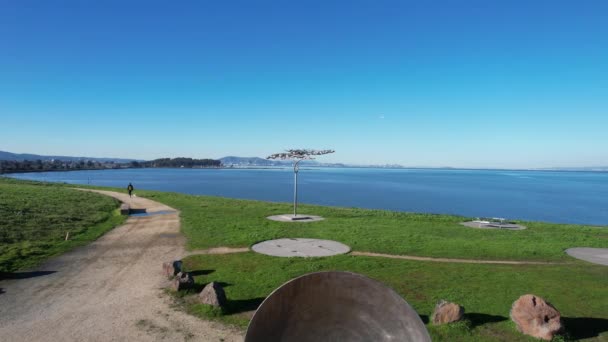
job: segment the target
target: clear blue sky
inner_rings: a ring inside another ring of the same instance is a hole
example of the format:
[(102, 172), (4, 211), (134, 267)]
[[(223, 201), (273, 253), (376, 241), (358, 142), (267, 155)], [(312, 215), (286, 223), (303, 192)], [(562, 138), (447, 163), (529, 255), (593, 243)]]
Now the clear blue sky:
[(409, 166), (510, 167), (591, 166), (608, 164), (608, 1), (325, 1), (48, 1), (0, 0), (0, 150), (30, 153), (143, 158), (178, 157), (264, 156), (291, 147), (336, 149), (336, 153), (320, 160), (354, 163), (397, 163)]

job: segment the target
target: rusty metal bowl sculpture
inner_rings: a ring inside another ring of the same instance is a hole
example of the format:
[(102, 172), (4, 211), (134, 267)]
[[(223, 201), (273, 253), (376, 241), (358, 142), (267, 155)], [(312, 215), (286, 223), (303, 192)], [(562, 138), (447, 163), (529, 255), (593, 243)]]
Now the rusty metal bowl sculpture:
[(277, 289), (260, 305), (249, 324), (245, 339), (245, 342), (302, 341), (431, 341), (425, 326), (416, 311), (400, 296), (396, 292), (379, 282), (356, 273), (331, 271), (312, 273), (290, 280)]

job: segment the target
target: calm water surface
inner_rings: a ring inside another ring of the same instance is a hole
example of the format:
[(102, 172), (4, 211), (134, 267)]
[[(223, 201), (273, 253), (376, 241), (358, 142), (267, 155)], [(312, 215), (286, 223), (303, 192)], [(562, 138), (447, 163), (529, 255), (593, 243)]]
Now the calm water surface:
[[(301, 203), (432, 213), (456, 214), (473, 217), (485, 216), (551, 222), (608, 225), (608, 173), (592, 172), (508, 171), (484, 170), (377, 169), (357, 169), (323, 168), (319, 169), (302, 169), (299, 175), (299, 198)], [(57, 172), (13, 174), (13, 178), (81, 184), (90, 184), (102, 186), (126, 187), (130, 181), (138, 189), (169, 191), (185, 193), (282, 202), (291, 202), (293, 194), (293, 171), (289, 169), (126, 169), (117, 170)]]

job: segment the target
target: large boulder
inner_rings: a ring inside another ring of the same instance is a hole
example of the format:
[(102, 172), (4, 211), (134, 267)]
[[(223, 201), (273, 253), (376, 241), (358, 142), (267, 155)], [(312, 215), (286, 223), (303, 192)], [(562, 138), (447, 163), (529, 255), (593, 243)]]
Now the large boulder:
[(172, 282), (172, 288), (176, 291), (178, 291), (192, 288), (194, 285), (194, 279), (190, 273), (186, 272), (181, 272), (176, 275)]
[(455, 303), (449, 302), (444, 300), (440, 300), (436, 305), (433, 313), (431, 319), (432, 323), (436, 325), (441, 324), (449, 323), (459, 321), (463, 318), (465, 308)]
[(162, 264), (163, 271), (167, 277), (171, 277), (170, 278), (175, 276), (182, 271), (182, 261), (180, 260), (175, 260), (177, 261), (170, 262), (166, 262)]
[(510, 314), (511, 318), (515, 323), (519, 331), (527, 335), (546, 340), (551, 340), (554, 336), (562, 330), (560, 315), (559, 311), (549, 303), (542, 298), (531, 294), (527, 294), (522, 296), (513, 303)]
[(226, 299), (225, 293), (222, 287), (219, 283), (215, 282), (210, 282), (212, 283), (207, 284), (204, 288), (199, 295), (199, 299), (201, 303), (214, 306), (215, 307), (221, 307), (225, 306), (227, 300)]

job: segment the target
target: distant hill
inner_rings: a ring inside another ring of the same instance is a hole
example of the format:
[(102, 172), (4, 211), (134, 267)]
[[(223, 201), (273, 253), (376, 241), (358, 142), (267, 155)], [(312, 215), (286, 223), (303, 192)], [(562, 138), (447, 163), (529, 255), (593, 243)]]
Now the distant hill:
[[(224, 167), (290, 167), (293, 165), (291, 160), (270, 160), (258, 157), (249, 157), (227, 156), (219, 159)], [(358, 168), (401, 168), (424, 169), (461, 169), (447, 166), (443, 167), (413, 166), (407, 167), (397, 164), (382, 164), (378, 165), (364, 164), (323, 163), (317, 160), (305, 160), (300, 163), (301, 166), (316, 167)], [(559, 167), (536, 169), (506, 169), (509, 170), (528, 170), (532, 171), (536, 170), (553, 171), (591, 171), (608, 172), (608, 166), (597, 166), (595, 167)], [(491, 167), (489, 170), (494, 170)]]
[(162, 158), (149, 161), (141, 162), (136, 162), (130, 163), (132, 167), (140, 167), (163, 168), (198, 168), (221, 167), (221, 161), (212, 159), (197, 159), (182, 157), (176, 158)]
[[(291, 160), (270, 160), (262, 158), (256, 157), (246, 157), (228, 156), (219, 159), (224, 167), (236, 166), (237, 167), (246, 167), (250, 166), (257, 167), (285, 167), (293, 165)], [(315, 160), (305, 160), (300, 163), (303, 166), (332, 167), (347, 167), (347, 165), (338, 163), (321, 163)]]
[(224, 167), (237, 166), (284, 166), (289, 165), (292, 163), (288, 161), (273, 160), (269, 160), (257, 157), (244, 157), (228, 156), (219, 159)]
[(549, 171), (575, 171), (596, 172), (604, 172), (608, 171), (608, 166), (595, 166), (593, 167), (560, 167), (546, 168), (538, 169), (536, 170)]
[(4, 151), (0, 151), (0, 160), (13, 161), (26, 161), (24, 160), (33, 161), (37, 160), (48, 161), (52, 160), (71, 161), (89, 161), (105, 162), (124, 163), (128, 163), (134, 161), (142, 161), (134, 159), (112, 158), (107, 158), (85, 157), (59, 156), (48, 156), (32, 154), (18, 154)]

